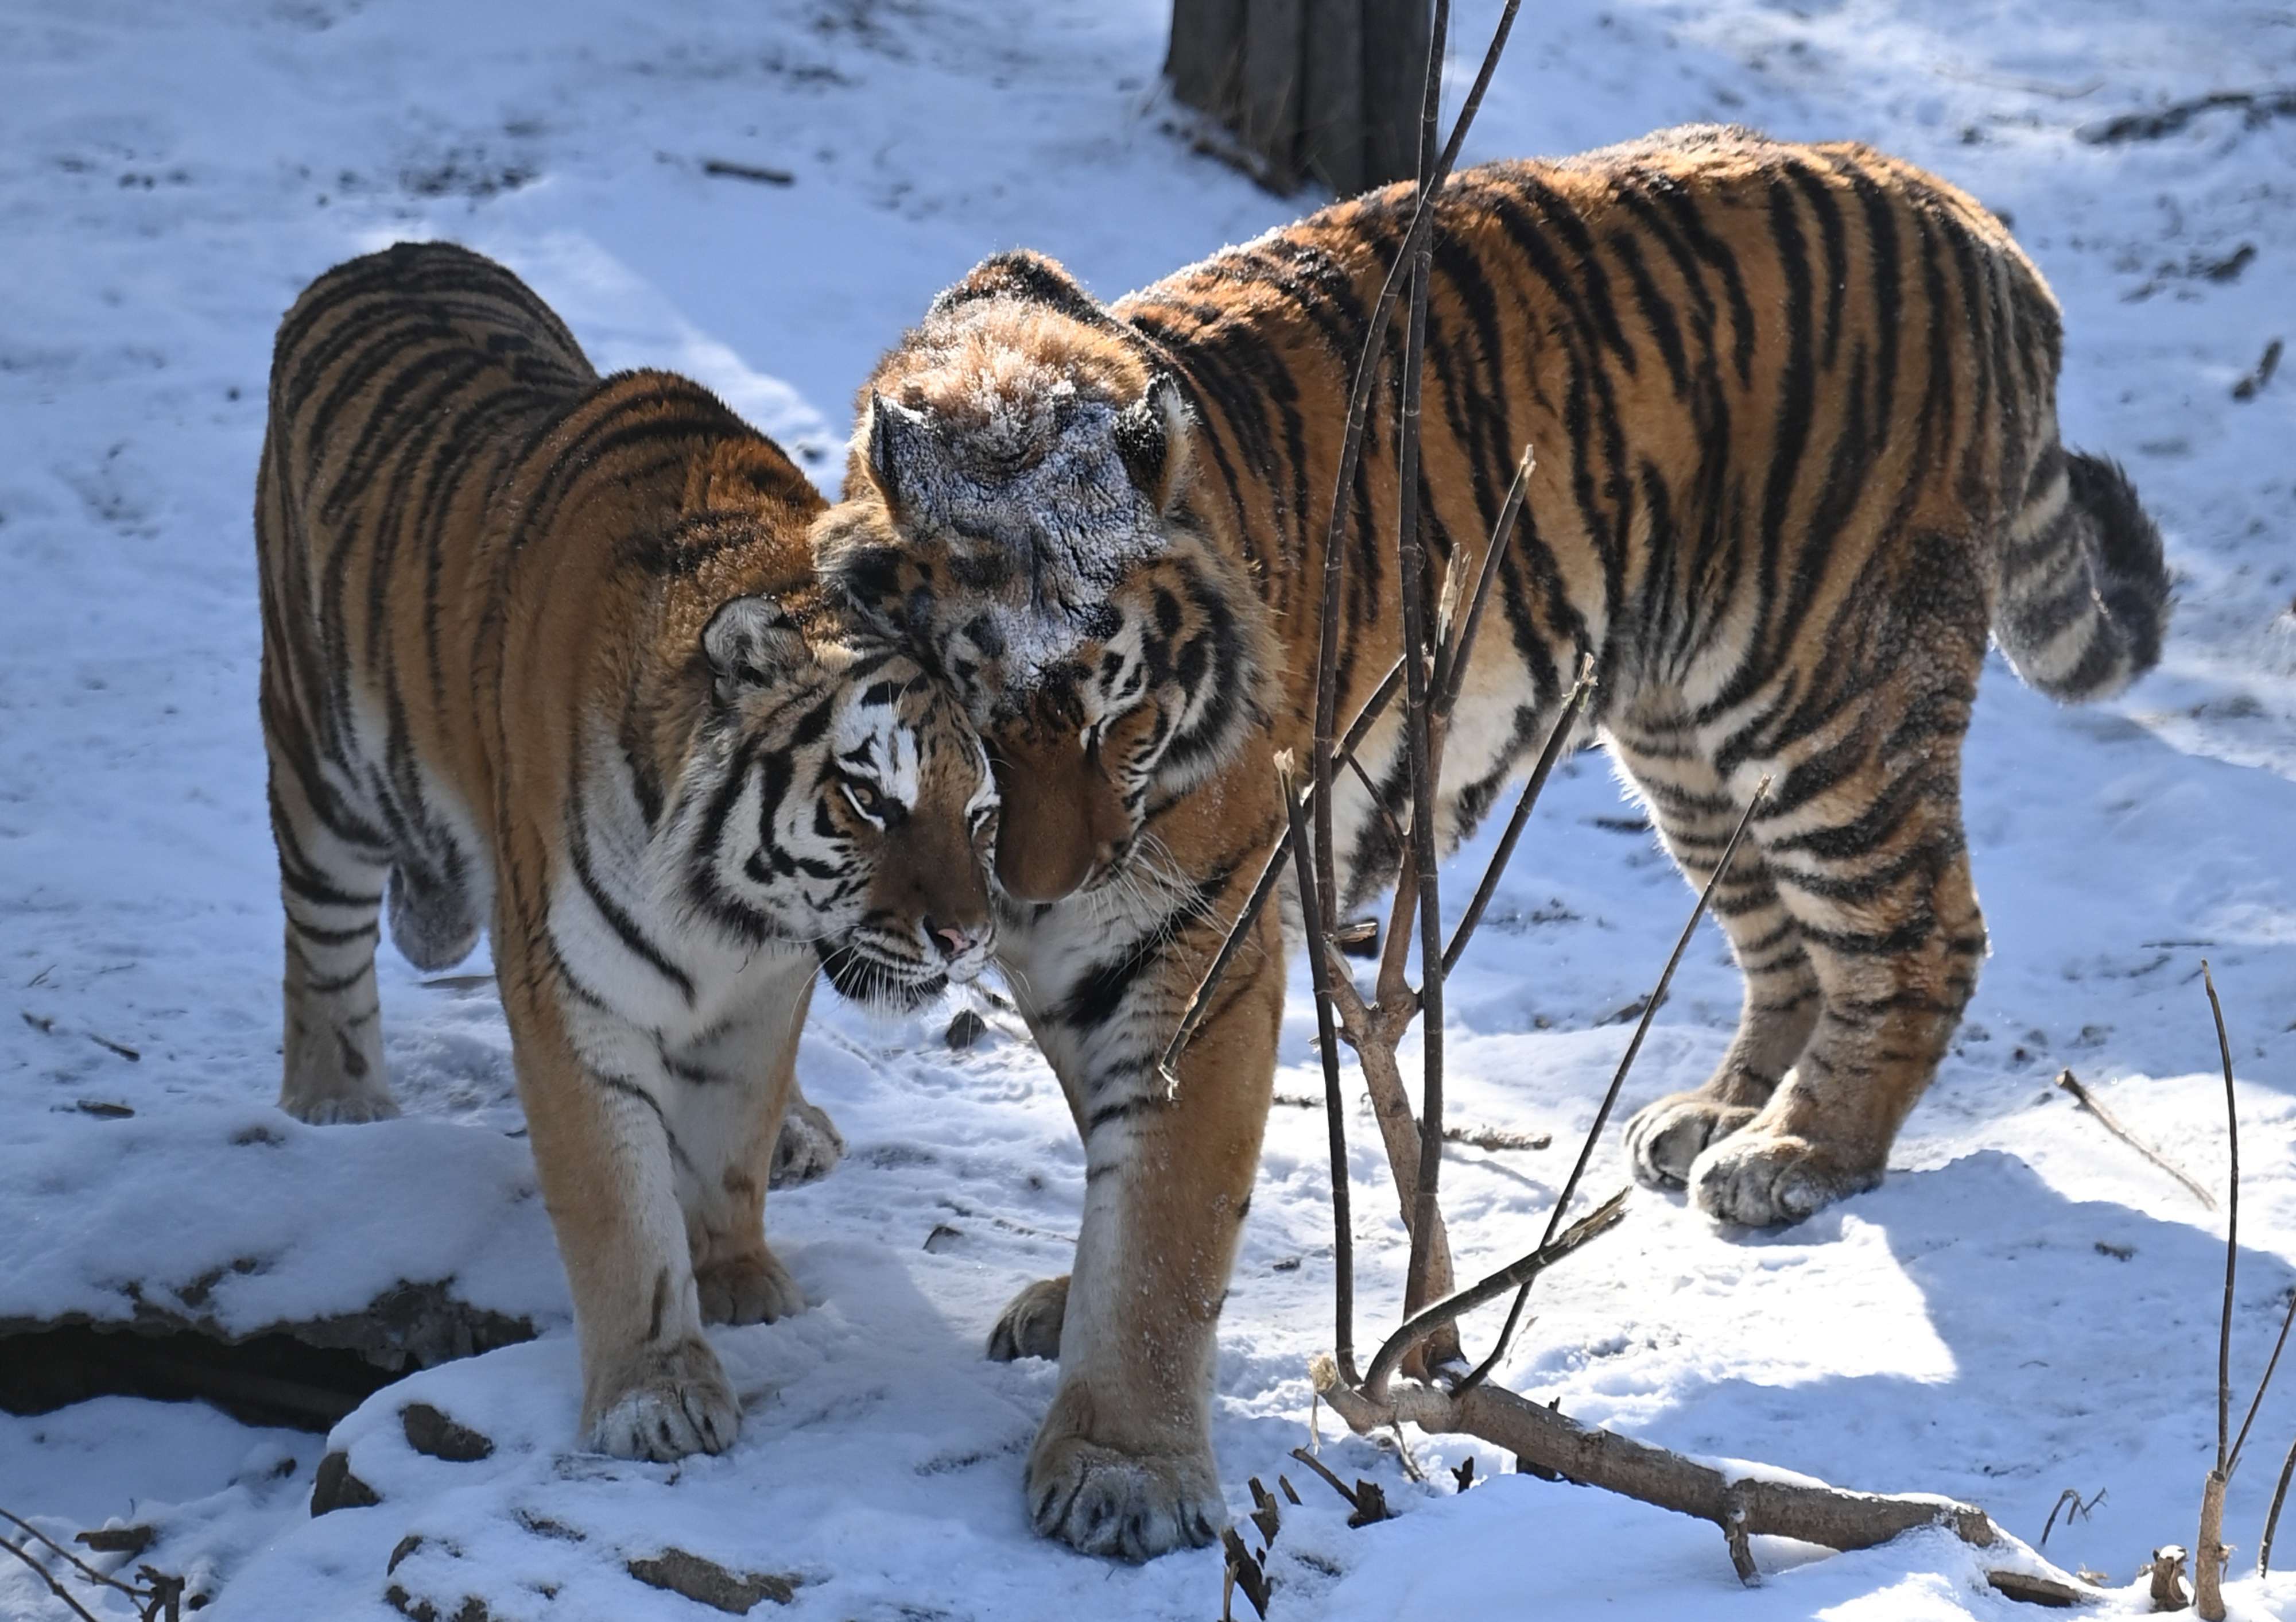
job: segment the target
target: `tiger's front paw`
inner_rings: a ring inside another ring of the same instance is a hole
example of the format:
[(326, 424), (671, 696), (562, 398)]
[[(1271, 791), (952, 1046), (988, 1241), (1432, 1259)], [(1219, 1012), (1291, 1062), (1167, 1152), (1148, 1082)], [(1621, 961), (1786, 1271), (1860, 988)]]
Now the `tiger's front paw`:
[(986, 1354), (990, 1360), (1004, 1362), (1026, 1357), (1058, 1360), (1070, 1289), (1069, 1275), (1033, 1281), (1016, 1295), (1004, 1308), (989, 1338)]
[(1637, 1181), (1654, 1188), (1682, 1188), (1689, 1182), (1693, 1163), (1711, 1144), (1737, 1132), (1758, 1113), (1754, 1107), (1725, 1102), (1701, 1090), (1660, 1098), (1636, 1113), (1626, 1128), (1626, 1146)]
[(1808, 1139), (1756, 1127), (1708, 1149), (1691, 1167), (1689, 1180), (1693, 1199), (1699, 1207), (1722, 1222), (1750, 1227), (1784, 1226), (1800, 1222), (1832, 1203), (1880, 1185), (1883, 1166), (1863, 1157), (1849, 1157)]
[(771, 1250), (760, 1245), (755, 1251), (697, 1263), (694, 1269), (703, 1322), (738, 1325), (772, 1322), (803, 1313), (808, 1304), (794, 1280)]
[(700, 1338), (690, 1338), (667, 1348), (651, 1349), (633, 1360), (635, 1365), (596, 1405), (599, 1416), (589, 1428), (589, 1444), (596, 1450), (617, 1457), (668, 1462), (698, 1452), (717, 1454), (730, 1447), (740, 1429), (741, 1409), (716, 1353)]
[(769, 1188), (776, 1190), (802, 1186), (825, 1177), (840, 1161), (847, 1147), (828, 1113), (800, 1096), (792, 1099), (782, 1123), (769, 1170)]
[(1091, 1404), (1078, 1386), (1063, 1389), (1032, 1448), (1027, 1473), (1028, 1503), (1032, 1523), (1040, 1535), (1063, 1541), (1080, 1552), (1138, 1563), (1178, 1548), (1212, 1544), (1229, 1519), (1207, 1439), (1168, 1450), (1111, 1445), (1090, 1439), (1078, 1421), (1089, 1416)]

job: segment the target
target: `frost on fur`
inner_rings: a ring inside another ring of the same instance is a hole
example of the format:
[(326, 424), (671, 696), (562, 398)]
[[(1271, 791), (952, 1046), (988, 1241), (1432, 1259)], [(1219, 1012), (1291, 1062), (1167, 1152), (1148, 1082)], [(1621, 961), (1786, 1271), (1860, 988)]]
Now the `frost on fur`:
[(866, 431), (865, 465), (888, 504), (912, 531), (937, 536), (948, 547), (954, 572), (986, 601), (987, 640), (998, 646), (1008, 686), (1025, 691), (1086, 638), (1104, 632), (1107, 597), (1136, 567), (1169, 548), (1166, 521), (1183, 485), (1187, 411), (1172, 380), (1160, 375), (1128, 406), (1093, 397), (1065, 375), (1016, 388), (1013, 379), (984, 372), (967, 379), (960, 410), (944, 411), (872, 395)]

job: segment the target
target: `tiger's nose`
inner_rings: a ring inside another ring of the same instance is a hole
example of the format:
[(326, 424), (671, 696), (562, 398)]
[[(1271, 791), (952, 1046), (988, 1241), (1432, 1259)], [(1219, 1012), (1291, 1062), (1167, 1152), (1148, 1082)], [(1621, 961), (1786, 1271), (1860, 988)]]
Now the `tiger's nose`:
[(979, 935), (962, 928), (941, 924), (928, 916), (922, 922), (929, 939), (939, 948), (945, 959), (953, 961), (963, 957), (978, 944)]

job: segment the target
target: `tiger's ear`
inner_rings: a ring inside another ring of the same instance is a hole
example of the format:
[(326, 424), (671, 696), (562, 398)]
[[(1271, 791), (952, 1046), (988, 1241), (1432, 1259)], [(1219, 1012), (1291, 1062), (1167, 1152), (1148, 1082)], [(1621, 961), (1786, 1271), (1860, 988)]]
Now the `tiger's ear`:
[(808, 657), (808, 646), (796, 626), (770, 598), (752, 596), (730, 599), (716, 611), (701, 635), (702, 652), (711, 670), (717, 702), (728, 706), (742, 694), (784, 680), (800, 668)]
[(1112, 430), (1118, 452), (1136, 487), (1155, 504), (1160, 513), (1169, 516), (1185, 489), (1190, 467), (1189, 428), (1193, 418), (1176, 380), (1169, 374), (1157, 373), (1141, 399), (1117, 415)]
[(904, 406), (873, 391), (870, 397), (870, 417), (864, 458), (871, 477), (896, 521), (914, 515), (911, 510), (920, 489), (924, 465), (934, 450), (932, 430), (924, 412)]

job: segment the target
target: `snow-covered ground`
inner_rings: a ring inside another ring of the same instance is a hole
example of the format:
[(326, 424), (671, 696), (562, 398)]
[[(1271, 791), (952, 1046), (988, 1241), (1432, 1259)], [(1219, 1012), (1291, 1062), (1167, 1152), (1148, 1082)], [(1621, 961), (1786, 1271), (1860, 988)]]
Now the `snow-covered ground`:
[[(669, 1547), (794, 1584), (787, 1615), (826, 1618), (1211, 1618), (1220, 1606), (1216, 1552), (1117, 1569), (1034, 1540), (1021, 1514), (1021, 1461), (1054, 1371), (980, 1356), (994, 1313), (1022, 1280), (1064, 1267), (1080, 1198), (1081, 1158), (1054, 1082), (1008, 1020), (963, 1055), (937, 1042), (949, 1009), (891, 1028), (823, 1004), (802, 1066), (852, 1146), (831, 1179), (773, 1198), (771, 1227), (816, 1307), (799, 1320), (716, 1336), (749, 1409), (728, 1455), (658, 1469), (573, 1452), (576, 1376), (562, 1278), (531, 1188), (498, 1012), (482, 983), (430, 984), (385, 954), (387, 1050), (406, 1120), (314, 1131), (275, 1112), (279, 922), (254, 702), (258, 641), (248, 514), (271, 327), (299, 286), (332, 262), (400, 235), (453, 235), (507, 260), (558, 305), (602, 364), (674, 364), (714, 383), (833, 486), (850, 389), (933, 292), (994, 248), (1038, 245), (1111, 295), (1300, 211), (1190, 151), (1159, 87), (1163, 0), (566, 0), (547, 8), (415, 0), (15, 0), (0, 16), (0, 1005), (1, 1232), (0, 1317), (129, 1318), (138, 1293), (233, 1329), (345, 1312), (402, 1279), (543, 1324), (544, 1338), (414, 1376), (343, 1421), (332, 1439), (381, 1503), (308, 1517), (321, 1438), (121, 1397), (0, 1424), (0, 1501), (60, 1537), (119, 1515), (159, 1533), (139, 1560), (189, 1576), (210, 1618), (376, 1619), (408, 1614), (627, 1618), (709, 1614), (628, 1574)], [(2223, 1181), (2223, 1110), (2198, 959), (2212, 959), (2232, 1024), (2244, 1136), (2234, 1381), (2245, 1397), (2296, 1272), (2296, 362), (2246, 401), (2233, 393), (2273, 337), (2296, 341), (2296, 123), (2211, 111), (2158, 140), (2084, 141), (2103, 119), (2208, 91), (2296, 83), (2296, 10), (2262, 1), (1548, 0), (1528, 6), (1470, 155), (1567, 152), (1688, 119), (1741, 119), (1785, 136), (1859, 136), (1929, 163), (2007, 213), (2067, 307), (2067, 438), (2125, 459), (2168, 536), (2181, 604), (2163, 669), (2114, 707), (2062, 712), (1992, 671), (1969, 746), (1967, 818), (1995, 952), (1955, 1052), (1901, 1140), (1889, 1184), (1780, 1235), (1722, 1235), (1673, 1199), (1638, 1192), (1627, 1225), (1550, 1279), (1504, 1378), (1515, 1388), (1679, 1449), (1758, 1460), (1864, 1488), (1952, 1493), (2034, 1541), (2062, 1489), (2102, 1496), (2046, 1552), (2125, 1583), (2154, 1544), (2190, 1542), (2211, 1445), (2223, 1223), (2048, 1086), (2067, 1064), (2199, 1177)], [(1515, 1474), (1490, 1450), (1414, 1437), (1431, 1487), (1324, 1417), (1325, 1458), (1382, 1483), (1401, 1518), (1363, 1531), (1286, 1453), (1309, 1436), (1306, 1359), (1328, 1342), (1330, 1244), (1321, 1121), (1280, 1107), (1222, 1333), (1217, 1438), (1232, 1507), (1282, 1470), (1302, 1490), (1275, 1546), (1278, 1618), (1550, 1616), (1911, 1618), (2019, 1616), (1941, 1536), (1836, 1558), (1757, 1546), (1771, 1580), (1742, 1593), (1710, 1527)], [(1595, 756), (1562, 774), (1451, 998), (1455, 1115), (1556, 1138), (1549, 1150), (1457, 1150), (1446, 1198), (1464, 1272), (1526, 1247), (1688, 900)], [(1625, 1106), (1698, 1081), (1727, 1040), (1737, 984), (1710, 929), (1660, 1017)], [(1366, 1335), (1398, 1291), (1400, 1231), (1368, 1131), (1354, 1157)], [(2227, 1529), (2245, 1572), (2296, 1407), (2284, 1380), (2231, 1488)], [(400, 1410), (418, 1400), (487, 1435), (488, 1459), (445, 1463), (408, 1445)], [(13, 1562), (0, 1570), (0, 1618), (70, 1614)], [(1304, 996), (1295, 994), (1279, 1091), (1312, 1091)], [(2296, 1615), (2296, 1582), (2236, 1585), (2238, 1615)], [(1496, 5), (1464, 4), (1455, 74), (1469, 72)], [(788, 171), (786, 187), (707, 174), (709, 159)], [(1614, 1133), (1588, 1183), (1598, 1197), (1626, 1180)], [(1441, 1469), (1475, 1453), (1483, 1483), (1459, 1495)]]

